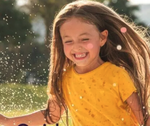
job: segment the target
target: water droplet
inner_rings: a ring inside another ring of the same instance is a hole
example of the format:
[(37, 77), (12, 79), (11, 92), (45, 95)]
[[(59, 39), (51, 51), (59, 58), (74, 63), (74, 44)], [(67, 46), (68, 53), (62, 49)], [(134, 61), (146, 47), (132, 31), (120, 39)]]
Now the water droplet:
[(113, 83), (114, 88), (117, 84), (115, 83)]
[(121, 45), (117, 45), (117, 50), (121, 50), (122, 48), (122, 46)]

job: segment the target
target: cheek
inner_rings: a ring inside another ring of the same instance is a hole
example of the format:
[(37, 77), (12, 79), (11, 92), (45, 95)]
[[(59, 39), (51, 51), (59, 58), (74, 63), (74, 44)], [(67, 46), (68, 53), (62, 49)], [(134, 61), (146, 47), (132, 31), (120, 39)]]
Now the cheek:
[(90, 43), (88, 44), (87, 45), (88, 50), (89, 49), (93, 49), (94, 45)]
[(64, 52), (67, 57), (70, 52), (70, 48), (68, 46), (64, 46)]
[(92, 54), (90, 55), (99, 55), (100, 47), (98, 44), (90, 43), (89, 42), (86, 46), (87, 50)]

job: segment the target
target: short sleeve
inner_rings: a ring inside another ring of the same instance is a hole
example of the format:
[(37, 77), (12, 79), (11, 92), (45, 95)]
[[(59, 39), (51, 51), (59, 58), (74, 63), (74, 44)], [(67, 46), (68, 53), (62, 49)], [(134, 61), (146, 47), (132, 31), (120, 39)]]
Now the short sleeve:
[(129, 73), (125, 70), (122, 68), (120, 68), (120, 70), (118, 74), (118, 80), (119, 78), (118, 83), (119, 88), (118, 86), (119, 92), (119, 94), (123, 102), (126, 101), (129, 96), (131, 96), (132, 93), (137, 91), (134, 85), (133, 81), (129, 75)]

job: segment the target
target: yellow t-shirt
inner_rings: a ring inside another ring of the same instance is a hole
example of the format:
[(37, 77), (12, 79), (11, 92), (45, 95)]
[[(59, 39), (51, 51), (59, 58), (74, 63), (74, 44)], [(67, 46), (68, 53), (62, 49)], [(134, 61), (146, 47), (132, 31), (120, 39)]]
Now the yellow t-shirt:
[(63, 89), (65, 101), (67, 106), (68, 106), (74, 126), (136, 126), (138, 125), (133, 114), (125, 101), (132, 93), (136, 91), (136, 89), (131, 79), (128, 74), (124, 69), (110, 63), (110, 62), (106, 62), (100, 66), (92, 71), (89, 72), (84, 74), (78, 74), (74, 69), (74, 67), (70, 67), (66, 72), (64, 75), (63, 80)]

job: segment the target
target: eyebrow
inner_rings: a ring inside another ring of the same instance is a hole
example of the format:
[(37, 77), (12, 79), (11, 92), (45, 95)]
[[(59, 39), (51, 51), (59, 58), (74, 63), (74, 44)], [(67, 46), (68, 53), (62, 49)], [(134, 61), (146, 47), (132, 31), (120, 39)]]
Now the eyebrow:
[[(86, 35), (90, 35), (90, 34), (86, 32), (81, 34), (78, 36)], [(61, 38), (65, 38), (70, 37), (66, 35)]]

